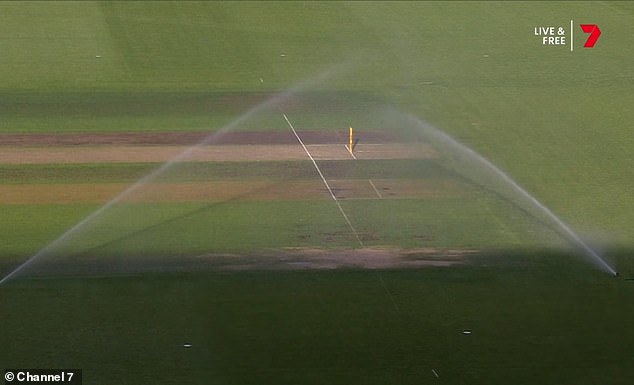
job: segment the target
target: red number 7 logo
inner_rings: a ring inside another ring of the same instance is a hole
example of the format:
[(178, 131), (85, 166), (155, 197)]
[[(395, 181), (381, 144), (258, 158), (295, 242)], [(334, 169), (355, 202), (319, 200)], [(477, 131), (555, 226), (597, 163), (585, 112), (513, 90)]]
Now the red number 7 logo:
[(594, 24), (582, 24), (580, 25), (584, 33), (590, 33), (589, 37), (584, 45), (584, 47), (589, 48), (593, 48), (596, 42), (601, 34), (601, 30), (599, 29), (598, 25)]

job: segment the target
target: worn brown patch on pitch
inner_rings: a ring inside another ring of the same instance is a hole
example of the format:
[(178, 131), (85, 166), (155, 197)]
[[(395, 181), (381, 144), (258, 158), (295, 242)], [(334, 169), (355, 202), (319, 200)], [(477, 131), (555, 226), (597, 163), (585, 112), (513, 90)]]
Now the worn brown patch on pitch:
[(445, 267), (465, 263), (468, 256), (475, 254), (478, 250), (468, 249), (447, 249), (431, 248), (403, 249), (391, 247), (369, 247), (371, 248), (348, 249), (291, 248), (274, 252), (267, 256), (263, 257), (245, 258), (241, 256), (221, 255), (208, 254), (199, 256), (196, 258), (212, 264), (215, 268), (230, 270), (326, 270), (346, 268), (355, 269), (395, 269), (437, 267)]
[[(185, 146), (89, 146), (67, 147), (29, 147), (7, 148), (0, 151), (0, 164), (52, 164), (86, 163), (165, 162), (170, 160), (187, 161), (267, 161), (304, 160), (308, 157), (299, 144), (272, 144), (270, 145), (226, 145), (189, 147)], [(393, 143), (377, 145), (360, 145), (355, 155), (361, 159), (419, 159), (434, 158), (438, 155), (432, 148), (424, 144)], [(338, 144), (307, 145), (312, 156), (318, 160), (338, 160), (351, 159), (351, 156), (344, 145)]]
[[(209, 144), (297, 144), (296, 138), (286, 130), (249, 131), (229, 132), (216, 135), (212, 132), (142, 132), (98, 133), (14, 134), (0, 134), (0, 146), (64, 146), (97, 145), (194, 145), (204, 141)], [(346, 126), (340, 132), (319, 130), (303, 130), (299, 133), (306, 144), (346, 143), (348, 139)], [(395, 137), (385, 132), (369, 131), (361, 131), (358, 139), (364, 143), (389, 143), (398, 141)]]

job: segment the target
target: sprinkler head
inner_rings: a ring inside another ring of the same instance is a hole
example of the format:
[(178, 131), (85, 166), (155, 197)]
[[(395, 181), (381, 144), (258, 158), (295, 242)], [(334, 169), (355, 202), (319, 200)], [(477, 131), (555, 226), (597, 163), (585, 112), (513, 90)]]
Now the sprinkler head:
[(619, 277), (619, 273), (617, 272), (615, 272), (614, 275), (615, 278), (618, 278)]

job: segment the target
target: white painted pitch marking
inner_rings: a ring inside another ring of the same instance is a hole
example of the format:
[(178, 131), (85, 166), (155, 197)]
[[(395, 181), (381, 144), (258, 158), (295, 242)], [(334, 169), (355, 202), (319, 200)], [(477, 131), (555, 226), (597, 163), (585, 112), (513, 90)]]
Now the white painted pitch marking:
[(314, 159), (292, 125), (287, 116), (283, 112), (283, 116), (293, 133), (304, 150), (312, 162), (320, 177), (338, 208), (346, 222), (354, 234), (357, 240), (362, 247), (365, 247), (358, 233), (352, 224), (333, 191)]
[(374, 184), (371, 179), (368, 179), (368, 181), (372, 187), (379, 198), (380, 199), (382, 199), (382, 196), (379, 191)]
[(395, 300), (391, 292), (385, 283), (385, 282), (379, 272), (377, 270), (377, 275), (382, 286), (389, 298), (392, 304), (396, 311), (400, 311), (400, 309)]
[(348, 152), (352, 157), (352, 158), (356, 160), (357, 159), (353, 152), (353, 150), (352, 152), (347, 144), (345, 145), (344, 146)]
[(439, 376), (435, 369), (432, 369), (432, 371), (436, 378), (439, 378)]

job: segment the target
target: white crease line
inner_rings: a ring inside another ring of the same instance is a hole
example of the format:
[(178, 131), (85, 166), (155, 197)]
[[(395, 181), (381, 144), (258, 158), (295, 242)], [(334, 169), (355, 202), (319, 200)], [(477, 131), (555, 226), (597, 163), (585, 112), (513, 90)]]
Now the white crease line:
[(385, 282), (379, 272), (377, 270), (377, 275), (380, 282), (380, 283), (385, 291), (393, 306), (396, 311), (400, 311), (399, 307), (396, 302), (391, 292), (385, 283)]
[(358, 233), (352, 224), (347, 215), (343, 209), (339, 201), (336, 197), (334, 193), (314, 159), (292, 125), (287, 116), (283, 112), (283, 116), (295, 136), (312, 162), (327, 189), (342, 215), (348, 225), (354, 234), (360, 245), (364, 248), (364, 245)]
[(371, 179), (368, 179), (368, 181), (372, 187), (379, 198), (380, 199), (382, 199), (382, 196), (379, 191), (374, 184)]
[(352, 157), (352, 158), (356, 160), (357, 159), (353, 152), (354, 151), (351, 151), (348, 145), (344, 145), (344, 146), (348, 152)]

